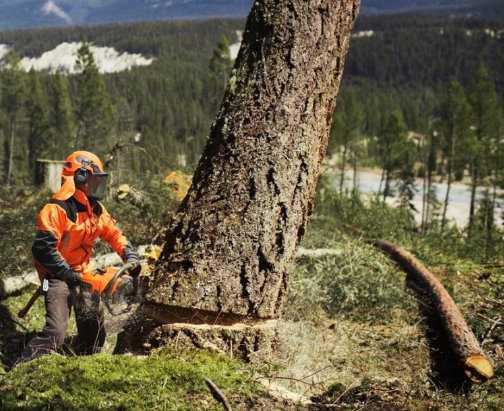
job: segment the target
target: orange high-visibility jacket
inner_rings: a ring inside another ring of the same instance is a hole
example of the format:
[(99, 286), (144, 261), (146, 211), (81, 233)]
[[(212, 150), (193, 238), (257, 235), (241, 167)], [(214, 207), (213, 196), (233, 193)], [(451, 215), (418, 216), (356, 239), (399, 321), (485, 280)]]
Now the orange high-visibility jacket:
[(90, 201), (80, 190), (76, 190), (73, 196), (65, 200), (52, 199), (40, 212), (37, 219), (37, 230), (32, 249), (35, 265), (40, 277), (66, 279), (69, 271), (88, 273), (88, 267), (93, 251), (93, 245), (98, 238), (105, 240), (125, 261), (132, 255), (136, 255), (136, 252), (122, 233), (117, 227), (113, 219), (102, 204), (94, 200)]

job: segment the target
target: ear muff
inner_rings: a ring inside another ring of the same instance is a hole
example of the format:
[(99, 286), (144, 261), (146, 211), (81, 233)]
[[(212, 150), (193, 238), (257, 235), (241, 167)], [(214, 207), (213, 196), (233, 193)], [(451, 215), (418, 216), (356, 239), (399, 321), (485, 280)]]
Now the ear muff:
[(88, 179), (88, 170), (85, 168), (83, 167), (75, 171), (74, 178), (74, 179), (76, 186), (85, 185)]

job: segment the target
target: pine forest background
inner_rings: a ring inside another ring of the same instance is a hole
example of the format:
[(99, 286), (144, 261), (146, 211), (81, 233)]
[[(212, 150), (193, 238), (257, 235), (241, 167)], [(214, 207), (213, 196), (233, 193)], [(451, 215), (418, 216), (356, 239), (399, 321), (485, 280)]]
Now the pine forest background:
[[(243, 19), (216, 19), (207, 21), (126, 23), (97, 26), (4, 31), (0, 33), (0, 44), (6, 44), (16, 50), (4, 58), (0, 78), (0, 129), (3, 190), (29, 190), (41, 181), (35, 159), (61, 160), (74, 149), (91, 150), (104, 158), (111, 175), (111, 196), (120, 184), (126, 183), (141, 191), (157, 192), (163, 177), (173, 170), (191, 173), (199, 158), (232, 68), (229, 45), (238, 41), (237, 32), (245, 26)], [(459, 227), (461, 237), (477, 239), (477, 255), (486, 261), (501, 245), (499, 213), (500, 188), (504, 186), (503, 96), (504, 90), (504, 26), (501, 22), (421, 14), (362, 16), (357, 23), (339, 100), (328, 153), (333, 169), (340, 176), (330, 186), (341, 194), (349, 193), (343, 177), (363, 167), (379, 170), (381, 177), (377, 199), (384, 200), (396, 194), (413, 228), (413, 211), (421, 211), (421, 223), (413, 230), (446, 232), (448, 225), (446, 212), (451, 198), (435, 196), (434, 181), (443, 181), (449, 186), (457, 181), (466, 183), (471, 193), (468, 227)], [(67, 75), (33, 71), (26, 73), (19, 69), (19, 57), (38, 56), (62, 42), (87, 41), (79, 52), (80, 74)], [(152, 65), (113, 74), (100, 74), (87, 44), (116, 48), (120, 52), (140, 53), (155, 59)], [(418, 178), (423, 179), (423, 210), (415, 210), (411, 201), (418, 190)], [(149, 230), (139, 241), (145, 241), (152, 234)], [(483, 190), (482, 199), (476, 195)]]

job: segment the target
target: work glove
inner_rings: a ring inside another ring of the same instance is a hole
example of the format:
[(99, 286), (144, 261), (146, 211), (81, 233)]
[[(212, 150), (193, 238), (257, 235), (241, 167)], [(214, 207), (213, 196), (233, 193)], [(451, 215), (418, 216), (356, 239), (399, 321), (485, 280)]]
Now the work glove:
[(138, 277), (141, 271), (141, 267), (140, 258), (137, 252), (129, 242), (124, 249), (123, 256), (123, 260), (125, 260), (128, 267), (126, 271), (130, 274), (130, 276), (134, 279)]

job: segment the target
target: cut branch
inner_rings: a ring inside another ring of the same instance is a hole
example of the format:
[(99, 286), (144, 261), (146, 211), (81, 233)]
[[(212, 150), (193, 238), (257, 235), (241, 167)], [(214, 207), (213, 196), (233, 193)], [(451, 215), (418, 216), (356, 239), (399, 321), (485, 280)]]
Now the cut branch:
[(466, 374), (473, 382), (479, 383), (493, 377), (493, 367), (490, 361), (483, 352), (475, 336), (469, 327), (457, 306), (440, 281), (420, 262), (410, 253), (402, 248), (387, 241), (381, 240), (369, 241), (376, 247), (382, 251), (398, 264), (400, 268), (406, 272), (422, 294), (428, 298), (447, 334), (452, 349), (463, 366)]

